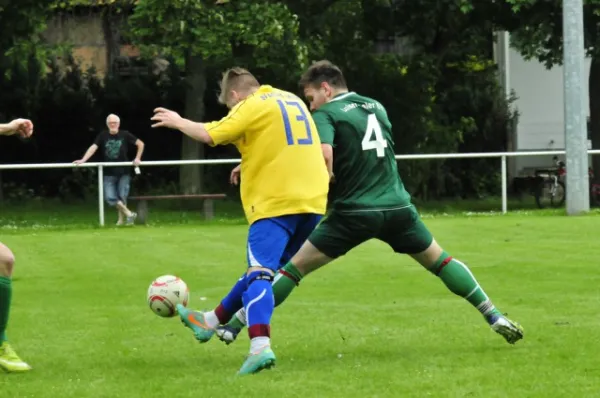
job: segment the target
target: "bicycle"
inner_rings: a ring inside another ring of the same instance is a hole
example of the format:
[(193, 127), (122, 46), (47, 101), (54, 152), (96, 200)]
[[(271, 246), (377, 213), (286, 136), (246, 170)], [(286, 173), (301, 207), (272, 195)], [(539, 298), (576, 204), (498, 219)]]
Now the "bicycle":
[[(554, 208), (561, 207), (564, 203), (566, 199), (566, 187), (564, 181), (566, 174), (566, 165), (555, 156), (553, 159), (557, 167), (553, 169), (536, 170), (536, 177), (541, 177), (542, 181), (537, 186), (534, 193), (537, 206), (542, 209), (548, 206), (544, 201), (549, 199), (549, 206)], [(590, 181), (589, 187), (590, 205), (595, 206), (600, 206), (600, 183), (594, 180), (594, 171), (589, 167), (588, 174)]]

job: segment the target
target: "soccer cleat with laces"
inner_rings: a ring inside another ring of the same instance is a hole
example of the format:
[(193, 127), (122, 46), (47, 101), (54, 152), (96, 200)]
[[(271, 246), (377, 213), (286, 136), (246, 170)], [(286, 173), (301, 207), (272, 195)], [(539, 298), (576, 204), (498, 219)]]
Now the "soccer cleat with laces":
[(31, 366), (24, 362), (15, 352), (9, 344), (5, 341), (0, 344), (0, 368), (7, 372), (25, 372), (31, 370)]
[(192, 330), (196, 339), (202, 343), (208, 342), (214, 334), (215, 330), (209, 327), (206, 323), (203, 312), (189, 310), (181, 304), (177, 304), (177, 310), (183, 324)]
[(499, 334), (510, 344), (514, 344), (518, 341), (522, 339), (524, 335), (524, 330), (522, 326), (518, 323), (511, 320), (505, 316), (501, 314), (494, 314), (486, 318), (492, 330)]
[(245, 375), (257, 373), (265, 369), (269, 369), (275, 366), (276, 357), (270, 346), (265, 346), (260, 352), (248, 355), (244, 363), (238, 372), (238, 375)]
[(228, 345), (234, 342), (241, 331), (241, 329), (236, 328), (230, 325), (221, 325), (216, 328), (216, 334), (219, 339), (224, 342)]

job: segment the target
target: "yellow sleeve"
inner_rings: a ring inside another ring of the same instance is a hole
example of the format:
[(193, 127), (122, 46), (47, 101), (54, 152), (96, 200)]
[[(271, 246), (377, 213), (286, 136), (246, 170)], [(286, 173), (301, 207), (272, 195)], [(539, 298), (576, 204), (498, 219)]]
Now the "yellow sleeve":
[(247, 101), (242, 101), (233, 108), (231, 110), (228, 115), (218, 121), (210, 122), (205, 124), (205, 128), (213, 141), (214, 145), (224, 145), (232, 143), (241, 139), (251, 122), (251, 117), (253, 113), (251, 111), (252, 105)]

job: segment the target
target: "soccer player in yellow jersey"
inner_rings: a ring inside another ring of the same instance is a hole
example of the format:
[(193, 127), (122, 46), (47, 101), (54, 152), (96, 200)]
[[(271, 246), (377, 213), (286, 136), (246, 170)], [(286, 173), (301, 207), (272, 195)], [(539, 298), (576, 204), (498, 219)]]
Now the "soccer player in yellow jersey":
[(241, 153), (241, 194), (243, 207), (250, 226), (247, 245), (248, 268), (229, 293), (214, 310), (206, 313), (190, 310), (178, 305), (179, 315), (186, 326), (192, 329), (197, 340), (204, 343), (211, 338), (219, 324), (226, 324), (241, 307), (246, 309), (251, 342), (250, 353), (238, 374), (250, 374), (275, 365), (275, 356), (270, 347), (270, 321), (274, 306), (274, 301), (271, 283), (275, 273), (299, 248), (319, 222), (326, 210), (329, 176), (314, 122), (309, 111), (301, 99), (294, 94), (259, 83), (253, 75), (245, 69), (233, 68), (224, 73), (219, 101), (230, 109), (228, 115), (219, 121), (208, 123), (198, 123), (183, 118), (175, 112), (158, 107), (152, 120), (156, 122), (152, 127), (166, 127), (176, 129), (193, 138), (210, 145), (234, 144)]
[[(6, 332), (12, 295), (12, 274), (14, 266), (15, 258), (11, 250), (0, 242), (0, 369), (9, 372), (23, 372), (28, 371), (32, 368), (20, 358), (13, 350), (7, 341)], [(15, 119), (8, 123), (4, 124), (0, 124), (0, 135), (13, 135), (18, 134), (22, 137), (27, 138), (31, 136), (33, 132), (33, 125), (31, 121), (27, 119)]]

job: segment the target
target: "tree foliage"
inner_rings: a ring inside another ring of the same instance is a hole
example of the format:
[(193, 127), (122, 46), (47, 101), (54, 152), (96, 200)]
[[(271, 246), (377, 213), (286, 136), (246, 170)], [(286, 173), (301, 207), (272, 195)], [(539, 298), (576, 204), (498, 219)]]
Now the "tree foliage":
[[(536, 59), (543, 63), (548, 67), (562, 64), (563, 58), (563, 0), (506, 0), (510, 2), (520, 22), (519, 26), (508, 27), (512, 34), (511, 42), (521, 53), (524, 57)], [(600, 12), (600, 0), (584, 0), (584, 45), (587, 56), (596, 58), (600, 53)]]
[(265, 1), (238, 0), (224, 4), (217, 4), (213, 1), (197, 0), (139, 0), (129, 21), (132, 37), (149, 55), (172, 57), (182, 65), (188, 55), (200, 56), (209, 64), (228, 65), (233, 61), (261, 68), (274, 67), (289, 70), (290, 67), (297, 69), (306, 62), (306, 49), (299, 39), (298, 34), (299, 25), (297, 17), (283, 4), (271, 4)]
[[(181, 141), (181, 135), (156, 133), (147, 126), (152, 107), (159, 104), (171, 107), (196, 120), (220, 117), (226, 110), (216, 103), (214, 92), (222, 70), (233, 65), (248, 67), (265, 83), (296, 91), (299, 74), (310, 61), (326, 58), (342, 66), (351, 89), (378, 99), (388, 108), (393, 125), (397, 153), (421, 153), (504, 149), (506, 133), (513, 117), (497, 84), (495, 67), (491, 60), (493, 30), (498, 26), (518, 27), (517, 15), (522, 12), (506, 1), (472, 0), (422, 1), (398, 0), (240, 0), (223, 1), (204, 0), (69, 0), (51, 2), (45, 8), (68, 14), (72, 10), (83, 11), (90, 7), (112, 15), (128, 15), (128, 28), (118, 34), (128, 36), (147, 56), (167, 59), (172, 66), (156, 79), (110, 76), (91, 90), (70, 81), (60, 90), (60, 77), (52, 73), (52, 91), (46, 82), (28, 78), (28, 71), (38, 73), (43, 67), (11, 66), (11, 70), (18, 71), (21, 90), (11, 89), (9, 80), (2, 82), (6, 92), (14, 92), (19, 101), (0, 100), (0, 109), (19, 111), (30, 98), (39, 98), (30, 105), (46, 127), (40, 127), (36, 140), (58, 128), (38, 105), (39, 100), (54, 101), (50, 109), (57, 114), (67, 113), (75, 98), (81, 105), (81, 121), (97, 120), (108, 111), (121, 113), (126, 126), (142, 136), (148, 144), (147, 155), (154, 159), (203, 157), (205, 148), (190, 146)], [(401, 174), (414, 194), (421, 198), (489, 193), (497, 188), (496, 161), (440, 160), (429, 162), (400, 162)], [(78, 152), (91, 136), (82, 136), (67, 127), (59, 131), (75, 148), (62, 148), (68, 152)], [(225, 189), (219, 182), (226, 181), (225, 168), (212, 168), (207, 178), (219, 180), (214, 189)], [(37, 36), (44, 22), (41, 11), (31, 8), (40, 24), (21, 37)], [(210, 149), (208, 156), (230, 156), (232, 152)], [(91, 81), (85, 73), (81, 73), (82, 84)], [(23, 0), (21, 4), (35, 4), (34, 0)], [(80, 137), (69, 141), (69, 135)]]

